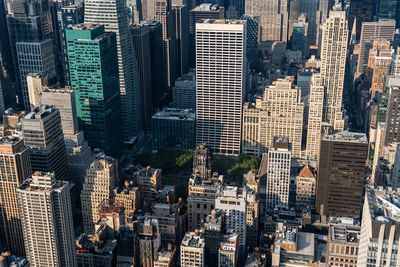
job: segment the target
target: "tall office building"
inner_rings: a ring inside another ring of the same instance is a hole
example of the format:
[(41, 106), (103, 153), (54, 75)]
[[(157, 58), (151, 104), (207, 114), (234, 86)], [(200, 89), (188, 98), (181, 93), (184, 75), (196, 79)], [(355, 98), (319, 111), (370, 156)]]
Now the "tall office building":
[(196, 23), (204, 19), (224, 19), (225, 11), (224, 7), (220, 6), (217, 4), (203, 3), (189, 11), (189, 66), (193, 68), (196, 66), (196, 45), (195, 41), (196, 31)]
[(400, 142), (400, 131), (399, 127), (400, 117), (400, 87), (394, 86), (389, 88), (389, 98), (387, 106), (386, 117), (384, 144), (386, 146), (392, 143), (396, 142)]
[(75, 98), (78, 120), (80, 128), (84, 131), (86, 138), (92, 148), (99, 148), (103, 150), (108, 154), (119, 154), (122, 148), (121, 137), (121, 126), (120, 97), (118, 73), (117, 53), (115, 33), (105, 33), (103, 26), (88, 24), (81, 24), (73, 26), (66, 31), (68, 53), (71, 83), (71, 86), (75, 93)]
[(172, 97), (173, 103), (173, 107), (181, 109), (190, 109), (195, 110), (196, 106), (196, 87), (195, 70), (191, 68), (188, 73), (183, 75), (176, 80), (174, 85), (172, 89), (173, 99)]
[(247, 229), (246, 225), (247, 207), (247, 189), (238, 187), (228, 186), (224, 186), (218, 194), (217, 198), (215, 200), (215, 208), (221, 210), (225, 211), (224, 226), (225, 229), (234, 229), (238, 236), (239, 241), (239, 245), (240, 257), (243, 257), (245, 255), (246, 243), (246, 237)]
[(69, 181), (71, 177), (67, 159), (61, 122), (60, 112), (55, 108), (46, 105), (42, 105), (35, 108), (21, 119), (22, 128), (22, 132), (25, 144), (30, 147), (30, 158), (33, 172), (34, 171), (54, 172), (57, 180)]
[(90, 165), (86, 172), (85, 180), (81, 194), (83, 224), (85, 233), (92, 234), (95, 232), (95, 224), (99, 221), (98, 206), (105, 200), (110, 200), (113, 188), (118, 183), (118, 161), (101, 153), (96, 155), (95, 159)]
[(336, 129), (343, 129), (342, 100), (347, 51), (348, 35), (348, 26), (346, 12), (342, 8), (340, 4), (336, 4), (330, 13), (328, 18), (323, 25), (322, 31), (321, 58), (321, 75), (324, 79), (325, 92), (324, 97), (323, 121), (333, 124)]
[(151, 70), (152, 90), (151, 95), (153, 111), (157, 109), (162, 107), (165, 102), (167, 91), (166, 71), (166, 67), (165, 60), (163, 54), (163, 48), (164, 46), (162, 32), (162, 27), (161, 23), (156, 20), (148, 20), (143, 22), (141, 23), (149, 27), (150, 35), (150, 46), (151, 66)]
[(368, 60), (369, 50), (371, 47), (374, 39), (385, 39), (391, 41), (393, 40), (395, 31), (395, 20), (380, 20), (376, 22), (366, 22), (362, 23), (361, 29), (360, 42), (360, 47), (357, 68), (357, 75), (361, 75), (366, 69), (368, 64)]
[(61, 54), (61, 58), (63, 66), (63, 72), (65, 81), (64, 81), (67, 86), (71, 85), (70, 84), (69, 69), (67, 49), (66, 34), (66, 30), (71, 26), (78, 24), (83, 23), (83, 15), (84, 10), (83, 6), (75, 5), (70, 5), (57, 8), (58, 32), (58, 36)]
[(0, 197), (1, 213), (2, 223), (0, 227), (0, 236), (3, 246), (16, 255), (23, 256), (25, 255), (25, 251), (21, 221), (21, 217), (18, 206), (16, 189), (24, 182), (25, 182), (32, 173), (29, 154), (29, 148), (25, 146), (23, 140), (12, 136), (7, 136), (0, 139), (0, 188), (1, 192)]
[(64, 137), (64, 140), (68, 163), (71, 173), (72, 181), (80, 188), (84, 180), (84, 177), (87, 169), (94, 158), (87, 141), (84, 138), (84, 132), (78, 129), (78, 124), (76, 112), (75, 97), (74, 91), (67, 89), (47, 89), (41, 93), (41, 103), (45, 105), (53, 106), (59, 110), (61, 119), (61, 124)]
[(36, 107), (40, 105), (41, 99), (41, 95), (46, 86), (46, 77), (47, 75), (40, 73), (29, 73), (26, 78), (27, 82), (27, 85), (29, 100), (30, 107)]
[[(36, 42), (37, 44), (52, 37), (53, 30), (51, 20), (49, 2), (45, 0), (36, 0), (32, 1), (4, 1), (7, 12), (7, 23), (10, 42), (11, 53), (14, 60), (14, 66), (18, 78), (19, 72), (16, 44), (18, 42)], [(19, 77), (18, 96), (18, 100), (19, 104), (26, 104), (26, 93), (24, 98), (21, 90), (26, 87), (20, 82), (26, 82)], [(37, 57), (39, 53), (35, 53)], [(35, 47), (34, 44), (31, 48)], [(29, 107), (25, 109), (29, 109)]]
[(149, 26), (144, 24), (137, 24), (131, 26), (132, 37), (139, 69), (141, 82), (141, 93), (143, 106), (142, 113), (143, 111), (142, 118), (145, 128), (150, 128), (151, 118), (153, 114), (152, 91), (152, 82), (157, 83), (157, 81), (152, 81), (152, 73), (151, 71), (153, 67), (151, 64), (151, 50), (150, 33)]
[(119, 76), (120, 98), (122, 125), (122, 134), (125, 142), (131, 143), (142, 133), (142, 109), (140, 75), (136, 59), (131, 33), (129, 29), (126, 1), (118, 0), (87, 0), (84, 9), (85, 14), (84, 19), (85, 23), (93, 23), (103, 25), (106, 32), (114, 32), (116, 35), (116, 41)]
[(301, 100), (301, 91), (299, 87), (293, 85), (293, 77), (288, 77), (285, 79), (280, 79), (272, 85), (265, 88), (264, 95), (262, 100), (257, 99), (257, 103), (245, 103), (243, 109), (242, 152), (254, 155), (259, 156), (267, 152), (269, 147), (275, 138), (284, 138), (288, 139), (291, 145), (292, 153), (293, 157), (300, 158), (301, 152), (302, 133), (304, 104), (300, 102)]
[(370, 22), (372, 19), (373, 15), (375, 11), (374, 0), (354, 0), (350, 2), (349, 21), (349, 28), (353, 29), (354, 27), (354, 23), (356, 23), (355, 27), (356, 31), (356, 39), (359, 40), (360, 38), (361, 31), (361, 27), (364, 22)]
[(291, 153), (290, 146), (287, 140), (279, 139), (275, 139), (271, 144), (268, 154), (267, 176), (268, 176), (266, 187), (266, 209), (272, 209), (278, 205), (283, 206), (288, 206), (289, 202), (290, 171), (291, 167)]
[(309, 105), (307, 129), (306, 150), (306, 158), (310, 160), (318, 160), (320, 146), (321, 140), (322, 122), (324, 98), (324, 92), (323, 79), (319, 73), (314, 73), (312, 76), (310, 91), (309, 96)]
[(198, 231), (194, 232), (187, 232), (181, 243), (180, 251), (181, 259), (181, 267), (194, 267), (196, 266), (201, 267), (205, 267), (205, 248), (204, 233)]
[(192, 173), (198, 176), (199, 178), (204, 179), (210, 179), (212, 174), (212, 163), (211, 154), (209, 149), (206, 143), (202, 143), (196, 147), (196, 150), (194, 151), (193, 162), (193, 169)]
[[(206, 142), (213, 152), (225, 154), (237, 155), (240, 153), (241, 139), (241, 131), (242, 105), (245, 91), (246, 59), (246, 21), (240, 20), (205, 20), (196, 24), (196, 144)], [(222, 57), (221, 51), (224, 51), (224, 56)]]
[(178, 76), (178, 69), (177, 71), (178, 64), (177, 55), (175, 34), (174, 29), (174, 23), (172, 9), (170, 0), (154, 0), (154, 19), (160, 22), (162, 26), (162, 30), (164, 49), (164, 56), (166, 67), (166, 75), (167, 83), (168, 87), (171, 87)]
[(375, 188), (371, 186), (367, 186), (365, 190), (365, 195), (362, 215), (361, 230), (358, 253), (357, 266), (361, 267), (376, 266), (382, 266), (386, 263), (387, 266), (394, 266), (398, 265), (399, 250), (397, 248), (399, 232), (398, 226), (399, 222), (398, 211), (400, 209), (398, 200), (400, 196), (398, 190), (394, 190), (390, 188), (385, 189), (381, 188)]
[(396, 21), (396, 27), (397, 29), (400, 25), (400, 2), (396, 0), (378, 0), (377, 3), (377, 10), (376, 14), (377, 18), (382, 19), (392, 19)]
[(32, 177), (17, 189), (18, 203), (19, 209), (21, 213), (21, 220), (23, 227), (24, 239), (26, 251), (26, 256), (32, 266), (66, 266), (77, 266), (74, 238), (74, 231), (73, 224), (69, 182), (56, 181), (54, 173), (45, 173), (35, 172)]
[(189, 71), (189, 10), (188, 5), (176, 5), (172, 4), (172, 9), (174, 21), (173, 26), (174, 35), (176, 43), (175, 42), (177, 54), (176, 55), (177, 59), (176, 58), (177, 66), (177, 77), (181, 77)]
[(53, 41), (52, 39), (48, 39), (38, 42), (16, 42), (16, 54), (18, 62), (19, 72), (19, 76), (23, 95), (23, 99), (25, 110), (29, 111), (30, 109), (29, 97), (27, 81), (27, 75), (30, 73), (54, 73), (56, 69), (54, 54)]
[(365, 133), (356, 133), (345, 131), (322, 136), (319, 160), (316, 195), (316, 210), (321, 215), (333, 217), (358, 217), (360, 213), (362, 193), (364, 184), (365, 168), (368, 150), (368, 141)]
[(260, 42), (271, 41), (279, 41), (286, 42), (288, 37), (288, 33), (289, 5), (289, 0), (250, 0), (245, 2), (245, 15), (253, 15), (260, 16)]

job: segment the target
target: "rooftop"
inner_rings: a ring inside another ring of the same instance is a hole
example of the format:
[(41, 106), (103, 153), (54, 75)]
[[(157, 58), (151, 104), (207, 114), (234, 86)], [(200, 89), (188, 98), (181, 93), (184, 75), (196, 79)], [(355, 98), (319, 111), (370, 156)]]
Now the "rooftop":
[(367, 137), (365, 133), (360, 133), (345, 131), (339, 131), (341, 132), (337, 132), (330, 135), (323, 135), (323, 138), (321, 138), (325, 141), (340, 141), (344, 142), (361, 143), (368, 143), (368, 141)]
[(225, 8), (218, 6), (220, 5), (208, 3), (204, 3), (197, 6), (190, 11), (200, 12), (204, 11), (202, 12), (210, 11), (219, 12), (219, 11), (224, 9)]
[(195, 112), (191, 109), (185, 109), (169, 108), (165, 108), (161, 111), (156, 112), (153, 116), (152, 119), (159, 119), (176, 120), (195, 121)]
[(355, 226), (337, 225), (331, 224), (329, 228), (329, 235), (330, 241), (340, 243), (350, 243), (357, 244), (359, 243), (360, 233), (360, 228), (359, 226)]
[(102, 26), (98, 24), (86, 23), (80, 23), (82, 24), (77, 24), (72, 26), (71, 29), (74, 30), (90, 30), (88, 31), (95, 29), (99, 27), (100, 27)]
[(203, 233), (196, 230), (196, 232), (187, 232), (184, 237), (182, 241), (181, 245), (185, 247), (200, 248), (204, 248), (205, 244), (205, 239), (204, 241)]
[(38, 107), (33, 108), (31, 112), (24, 116), (25, 121), (26, 120), (30, 120), (43, 119), (45, 118), (56, 111), (56, 108), (46, 105), (41, 105)]
[(366, 195), (368, 199), (370, 209), (370, 213), (373, 220), (383, 223), (393, 223), (397, 224), (400, 223), (400, 188), (394, 189), (390, 187), (384, 188), (380, 186), (376, 188), (372, 186), (366, 186)]
[(246, 22), (246, 20), (239, 20), (221, 19), (203, 19), (196, 23), (199, 24), (203, 23), (208, 24), (219, 24), (232, 25), (245, 24)]

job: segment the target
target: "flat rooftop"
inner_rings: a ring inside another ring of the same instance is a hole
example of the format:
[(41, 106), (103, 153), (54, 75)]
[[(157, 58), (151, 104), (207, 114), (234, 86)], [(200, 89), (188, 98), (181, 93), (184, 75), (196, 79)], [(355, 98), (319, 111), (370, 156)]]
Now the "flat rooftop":
[(380, 186), (376, 187), (370, 186), (366, 186), (366, 192), (370, 209), (370, 213), (373, 220), (383, 223), (400, 223), (400, 188), (395, 189), (390, 187), (384, 188)]
[(360, 227), (358, 226), (335, 225), (334, 225), (330, 225), (329, 230), (329, 235), (330, 241), (338, 243), (348, 243), (358, 245), (360, 236)]
[(345, 131), (341, 131), (330, 135), (323, 135), (322, 140), (327, 141), (340, 141), (344, 142), (363, 143), (368, 143), (368, 141), (367, 137), (365, 133), (360, 133)]
[(235, 24), (233, 25), (241, 24), (245, 24), (246, 22), (246, 20), (240, 20), (222, 19), (202, 19), (197, 22), (197, 23), (214, 24), (219, 24), (230, 25)]
[(204, 248), (205, 244), (204, 238), (202, 233), (200, 232), (188, 232), (183, 239), (181, 245), (185, 247), (202, 248)]
[(152, 119), (158, 119), (175, 120), (194, 121), (195, 119), (195, 112), (191, 109), (184, 109), (170, 108), (166, 108), (161, 111), (156, 112), (153, 116)]

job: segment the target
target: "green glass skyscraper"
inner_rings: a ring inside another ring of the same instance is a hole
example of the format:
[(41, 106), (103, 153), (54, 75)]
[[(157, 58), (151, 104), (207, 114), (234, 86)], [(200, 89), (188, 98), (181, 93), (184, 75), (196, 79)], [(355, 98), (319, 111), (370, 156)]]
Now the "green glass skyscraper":
[(118, 61), (116, 41), (116, 34), (112, 32), (104, 32), (104, 26), (89, 24), (80, 24), (74, 26), (66, 31), (67, 49), (70, 71), (71, 86), (75, 93), (77, 113), (80, 128), (84, 130), (86, 138), (92, 148), (100, 148), (110, 155), (118, 155), (122, 148), (121, 126), (120, 125), (121, 119), (119, 93), (119, 84)]
[(396, 21), (396, 27), (397, 29), (400, 25), (400, 1), (398, 0), (378, 0), (377, 13), (377, 17), (380, 19), (395, 19)]

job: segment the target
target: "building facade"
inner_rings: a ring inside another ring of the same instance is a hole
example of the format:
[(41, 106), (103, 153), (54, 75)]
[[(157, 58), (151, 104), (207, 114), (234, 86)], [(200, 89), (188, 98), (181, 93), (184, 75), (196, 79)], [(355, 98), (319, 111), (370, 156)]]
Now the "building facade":
[(54, 173), (45, 173), (35, 172), (30, 180), (26, 182), (17, 190), (18, 202), (21, 213), (21, 220), (23, 227), (26, 256), (32, 266), (77, 266), (77, 261), (75, 251), (73, 222), (72, 219), (72, 208), (70, 196), (69, 183), (67, 182), (56, 181)]
[(121, 119), (119, 81), (117, 55), (117, 47), (115, 33), (106, 33), (103, 26), (88, 24), (80, 24), (74, 26), (66, 31), (67, 44), (71, 84), (72, 91), (74, 90), (79, 127), (84, 131), (86, 139), (92, 148), (99, 148), (103, 150), (108, 154), (116, 155), (120, 153), (122, 147), (121, 132)]
[(86, 172), (85, 180), (81, 194), (83, 225), (86, 233), (91, 234), (95, 233), (95, 225), (99, 219), (98, 209), (100, 204), (105, 200), (110, 200), (111, 198), (112, 190), (118, 181), (118, 165), (117, 160), (100, 153), (90, 165)]
[(142, 128), (142, 106), (143, 108), (141, 93), (140, 75), (128, 23), (128, 10), (126, 5), (126, 1), (120, 0), (107, 0), (107, 3), (102, 0), (89, 0), (85, 2), (84, 14), (85, 13), (84, 19), (85, 23), (92, 23), (104, 25), (105, 32), (111, 32), (115, 33), (116, 39), (116, 45), (118, 64), (120, 98), (122, 125), (123, 140), (128, 143), (132, 142), (141, 134)]
[(322, 136), (318, 170), (316, 196), (316, 210), (321, 215), (335, 217), (341, 217), (345, 216), (352, 217), (357, 217), (360, 215), (361, 201), (364, 182), (365, 168), (368, 150), (368, 143), (366, 135), (362, 133), (354, 133), (345, 131)]
[[(246, 21), (238, 20), (206, 20), (196, 24), (196, 144), (206, 142), (213, 152), (224, 154), (238, 155), (240, 153), (241, 141), (241, 136), (242, 106), (245, 89), (246, 43)], [(226, 51), (225, 55), (222, 59), (220, 51)], [(222, 42), (217, 41), (218, 38), (222, 38)]]
[(1, 214), (3, 222), (0, 230), (2, 243), (5, 245), (3, 246), (16, 255), (23, 256), (25, 255), (25, 251), (22, 226), (21, 221), (21, 215), (18, 206), (16, 189), (27, 180), (32, 173), (29, 152), (29, 148), (24, 145), (24, 140), (10, 136), (0, 139), (0, 187), (2, 191), (0, 195), (0, 203), (2, 207)]

